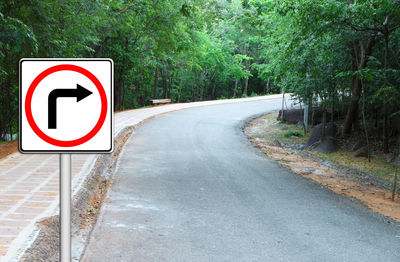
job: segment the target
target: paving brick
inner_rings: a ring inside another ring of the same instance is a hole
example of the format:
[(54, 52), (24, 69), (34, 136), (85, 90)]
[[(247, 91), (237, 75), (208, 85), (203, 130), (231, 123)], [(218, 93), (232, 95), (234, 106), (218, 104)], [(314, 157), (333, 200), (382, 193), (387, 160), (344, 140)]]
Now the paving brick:
[(8, 195), (2, 194), (4, 195), (0, 195), (0, 202), (12, 200), (20, 200), (24, 198), (24, 195)]
[(27, 201), (41, 201), (50, 202), (56, 199), (56, 197), (52, 197), (38, 196), (34, 196), (30, 197)]
[(28, 213), (35, 214), (39, 214), (45, 211), (45, 208), (33, 208), (25, 207), (21, 207), (15, 210), (16, 213), (24, 213), (22, 214)]
[(39, 202), (27, 201), (25, 202), (19, 207), (24, 208), (42, 208), (50, 206), (52, 202)]
[(9, 244), (16, 238), (14, 237), (4, 237), (0, 236), (0, 246)]
[(29, 222), (18, 220), (7, 220), (1, 219), (0, 222), (0, 227), (4, 227), (19, 228), (27, 226), (29, 223)]
[(9, 246), (1, 245), (0, 246), (0, 255), (2, 256), (6, 254), (8, 247)]
[(24, 196), (28, 193), (32, 191), (30, 190), (7, 190), (6, 195), (19, 195)]
[(5, 200), (1, 201), (0, 199), (0, 205), (8, 206), (12, 205), (11, 206), (16, 204), (18, 201), (19, 200)]
[(38, 216), (38, 214), (32, 213), (12, 213), (14, 214), (10, 214), (4, 218), (8, 219), (25, 220), (29, 221), (33, 219)]
[(42, 187), (38, 190), (40, 191), (53, 192), (57, 192), (57, 194), (59, 190), (59, 186), (45, 186), (43, 187)]
[[(12, 206), (0, 206), (0, 212), (1, 212), (7, 211), (11, 209)], [(1, 216), (1, 213), (0, 214)]]
[(56, 197), (58, 194), (58, 192), (39, 192), (34, 195), (40, 196), (49, 197)]
[(20, 234), (21, 229), (20, 228), (10, 227), (4, 227), (0, 225), (0, 236), (17, 236), (19, 232)]

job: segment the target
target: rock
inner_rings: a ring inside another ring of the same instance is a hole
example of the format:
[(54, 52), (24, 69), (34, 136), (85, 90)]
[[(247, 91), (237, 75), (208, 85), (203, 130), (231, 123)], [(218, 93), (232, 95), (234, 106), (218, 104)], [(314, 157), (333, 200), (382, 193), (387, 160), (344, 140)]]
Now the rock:
[(304, 122), (302, 121), (298, 121), (296, 125), (297, 125), (298, 128), (302, 128), (303, 130), (304, 126)]
[(393, 165), (400, 166), (400, 156), (399, 152), (396, 151), (392, 153), (384, 154), (384, 157), (386, 161), (393, 164)]
[[(298, 122), (303, 120), (303, 114), (304, 110), (302, 109), (293, 109), (289, 110), (284, 110), (283, 118), (283, 122), (284, 121), (290, 124), (297, 124)], [(277, 120), (281, 120), (282, 122), (282, 110), (280, 110), (278, 115)]]
[(366, 145), (365, 141), (361, 140), (359, 140), (352, 146), (351, 151), (354, 151), (352, 152), (356, 151), (362, 147)]
[(384, 154), (384, 157), (387, 162), (393, 162), (395, 159), (395, 155), (392, 153), (386, 153), (388, 154)]
[(368, 157), (368, 147), (366, 146), (362, 146), (364, 147), (359, 148), (354, 154), (355, 157)]
[(315, 147), (315, 150), (321, 153), (327, 154), (337, 152), (340, 148), (336, 140), (332, 137), (327, 137)]
[(400, 166), (400, 158), (398, 154), (396, 152), (393, 160), (392, 163), (398, 167)]
[(304, 169), (300, 169), (299, 172), (306, 175), (308, 174), (312, 174), (315, 170), (315, 168), (302, 168)]
[[(312, 129), (312, 132), (308, 141), (307, 142), (306, 147), (310, 147), (317, 144), (321, 139), (322, 131), (322, 124), (319, 124)], [(331, 122), (330, 122), (325, 125), (325, 137), (332, 137), (332, 138), (336, 137), (337, 129), (337, 125)]]
[(276, 139), (273, 141), (273, 145), (277, 147), (282, 147), (281, 143), (277, 140)]
[[(304, 109), (292, 109), (288, 110), (284, 110), (283, 121), (284, 121), (290, 124), (296, 124), (300, 121), (303, 121), (304, 117)], [(313, 120), (313, 125), (321, 123), (323, 119), (323, 110), (319, 108), (314, 108), (311, 110), (309, 110), (309, 115), (308, 117), (310, 124)], [(331, 113), (327, 111), (326, 116), (326, 120), (331, 119)], [(280, 110), (278, 114), (277, 120), (282, 120), (281, 118), (282, 110)], [(314, 118), (313, 116), (314, 113)]]

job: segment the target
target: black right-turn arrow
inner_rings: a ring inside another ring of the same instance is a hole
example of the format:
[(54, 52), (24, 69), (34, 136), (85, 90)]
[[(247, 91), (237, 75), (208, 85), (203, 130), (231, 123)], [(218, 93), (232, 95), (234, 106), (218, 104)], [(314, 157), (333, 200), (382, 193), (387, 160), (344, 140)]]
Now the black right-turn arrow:
[(93, 93), (80, 85), (78, 83), (76, 89), (55, 89), (50, 92), (48, 98), (48, 129), (56, 129), (57, 127), (57, 99), (60, 97), (76, 97), (78, 102), (82, 100), (88, 96), (92, 94)]

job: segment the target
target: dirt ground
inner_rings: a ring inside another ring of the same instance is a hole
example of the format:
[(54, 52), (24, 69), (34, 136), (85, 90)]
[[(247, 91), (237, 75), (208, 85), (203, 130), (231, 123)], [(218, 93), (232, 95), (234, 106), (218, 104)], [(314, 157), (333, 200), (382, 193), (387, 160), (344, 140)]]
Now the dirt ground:
[(249, 139), (263, 152), (270, 157), (276, 160), (282, 165), (287, 167), (297, 174), (315, 181), (327, 187), (338, 194), (343, 194), (358, 199), (369, 208), (377, 212), (400, 222), (400, 201), (397, 197), (394, 202), (391, 199), (391, 192), (381, 189), (359, 180), (349, 178), (339, 171), (332, 168), (328, 167), (317, 161), (292, 152), (282, 147), (276, 146), (270, 136), (266, 134), (272, 129), (265, 128), (269, 125), (276, 125), (278, 122), (269, 117), (263, 116), (250, 122), (244, 130)]
[(0, 159), (4, 158), (9, 155), (13, 153), (18, 151), (18, 141), (16, 140), (14, 141), (5, 143), (1, 143), (0, 146)]

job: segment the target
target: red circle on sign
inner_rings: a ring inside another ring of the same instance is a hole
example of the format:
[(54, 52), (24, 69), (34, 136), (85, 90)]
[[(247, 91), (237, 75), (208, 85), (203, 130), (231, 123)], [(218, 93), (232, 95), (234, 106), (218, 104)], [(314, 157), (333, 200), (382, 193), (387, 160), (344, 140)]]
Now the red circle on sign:
[[(103, 87), (99, 80), (92, 73), (85, 69), (81, 67), (75, 65), (67, 64), (61, 64), (49, 68), (44, 71), (37, 76), (33, 81), (29, 87), (26, 95), (25, 104), (25, 111), (28, 122), (34, 132), (43, 140), (50, 144), (61, 147), (71, 147), (80, 145), (88, 141), (92, 138), (98, 133), (105, 121), (107, 114), (107, 100), (105, 92)], [(31, 107), (32, 97), (35, 90), (38, 84), (46, 77), (51, 74), (60, 71), (74, 71), (79, 73), (89, 78), (93, 82), (97, 89), (100, 95), (101, 101), (101, 111), (99, 119), (93, 129), (83, 137), (73, 140), (66, 141), (62, 140), (55, 139), (45, 134), (37, 125), (33, 118), (32, 113)]]

